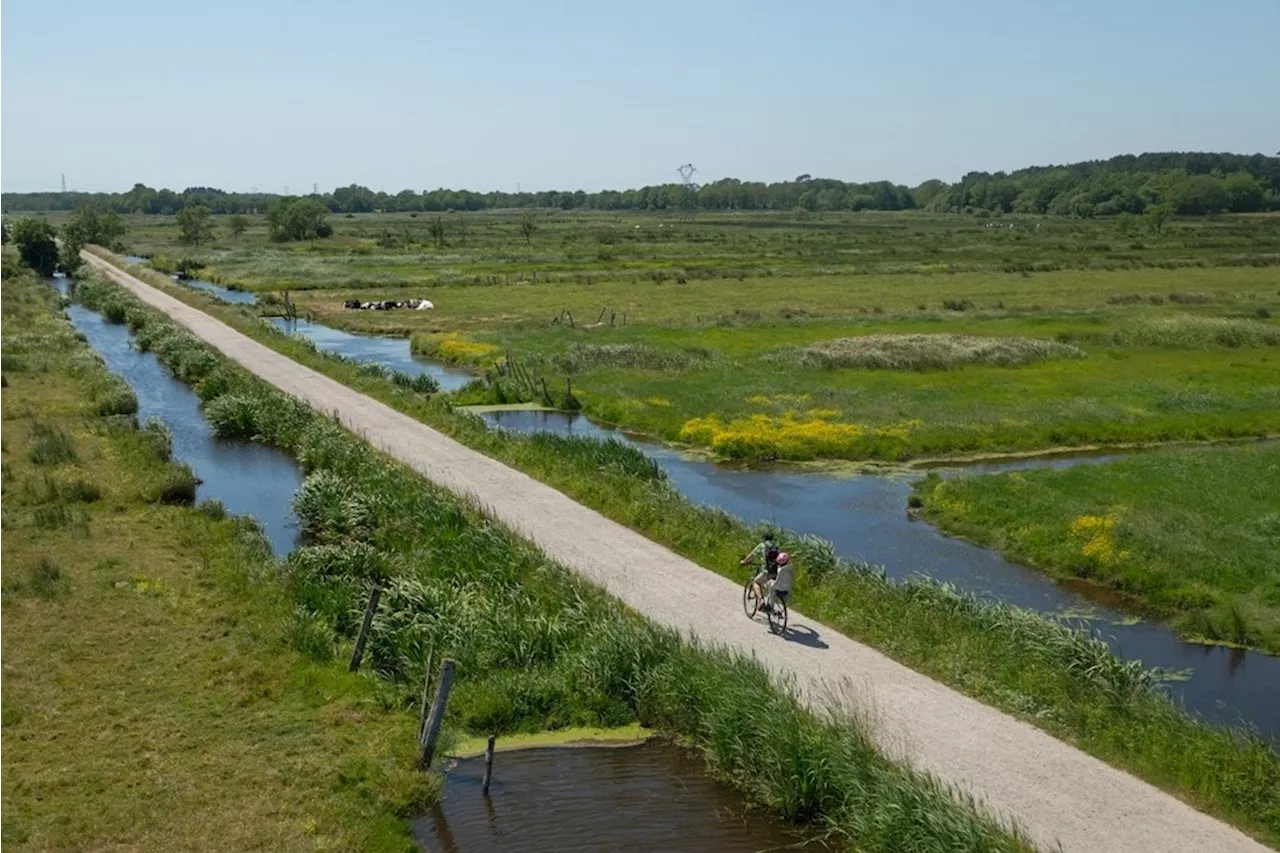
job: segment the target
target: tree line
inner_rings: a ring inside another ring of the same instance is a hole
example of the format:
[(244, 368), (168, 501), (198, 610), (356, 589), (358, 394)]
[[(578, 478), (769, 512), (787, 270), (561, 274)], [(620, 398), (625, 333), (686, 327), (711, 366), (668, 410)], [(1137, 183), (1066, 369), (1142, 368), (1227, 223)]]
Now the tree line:
[(970, 172), (955, 184), (933, 179), (912, 188), (886, 181), (854, 183), (801, 175), (790, 181), (767, 183), (724, 179), (699, 186), (674, 183), (617, 191), (478, 192), (447, 189), (385, 193), (354, 184), (321, 194), (299, 197), (262, 193), (232, 193), (209, 187), (190, 187), (180, 192), (137, 184), (125, 193), (14, 193), (3, 196), (3, 211), (61, 211), (78, 209), (90, 200), (115, 213), (175, 214), (196, 205), (213, 214), (285, 213), (279, 200), (303, 198), (318, 202), (296, 211), (292, 221), (279, 223), (282, 232), (309, 230), (321, 205), (331, 213), (475, 211), (520, 208), (575, 210), (838, 211), (925, 209), (934, 212), (978, 213), (1022, 213), (1086, 217), (1142, 213), (1159, 204), (1180, 215), (1280, 210), (1280, 157), (1210, 153), (1150, 153), (1058, 166), (1032, 167), (1009, 173)]

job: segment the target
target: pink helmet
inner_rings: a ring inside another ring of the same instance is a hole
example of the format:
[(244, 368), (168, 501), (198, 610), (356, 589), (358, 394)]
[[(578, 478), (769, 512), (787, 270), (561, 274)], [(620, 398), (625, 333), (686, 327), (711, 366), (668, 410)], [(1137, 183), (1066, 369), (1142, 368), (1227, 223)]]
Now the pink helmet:
[(778, 556), (776, 561), (777, 565), (785, 565), (789, 563), (789, 555), (785, 552), (780, 552)]

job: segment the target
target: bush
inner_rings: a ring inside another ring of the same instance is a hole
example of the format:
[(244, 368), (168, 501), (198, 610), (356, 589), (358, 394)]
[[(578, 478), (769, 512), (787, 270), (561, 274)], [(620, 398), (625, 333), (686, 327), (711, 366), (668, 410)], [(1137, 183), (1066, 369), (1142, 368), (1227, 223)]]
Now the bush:
[(160, 461), (170, 461), (172, 454), (172, 436), (166, 425), (160, 420), (153, 418), (148, 420), (141, 431), (144, 441), (154, 457)]
[(822, 342), (799, 349), (799, 362), (805, 366), (825, 369), (842, 368), (915, 370), (948, 370), (971, 364), (1008, 367), (1055, 359), (1086, 357), (1086, 353), (1077, 347), (1049, 340), (1015, 337), (984, 337), (948, 334), (874, 334)]
[(962, 312), (974, 308), (974, 304), (969, 299), (959, 300), (953, 300), (949, 299), (943, 301), (942, 306), (947, 310)]
[(1184, 315), (1136, 322), (1112, 332), (1111, 340), (1114, 345), (1174, 349), (1193, 349), (1280, 346), (1280, 327), (1252, 320)]
[(200, 482), (190, 467), (184, 463), (170, 468), (156, 489), (152, 501), (167, 505), (182, 505), (189, 506), (195, 504), (197, 488)]
[(77, 479), (63, 485), (59, 491), (63, 500), (70, 502), (92, 503), (101, 499), (102, 491), (100, 487), (93, 483), (83, 479)]
[(219, 499), (205, 499), (194, 508), (203, 515), (213, 521), (221, 521), (226, 519), (229, 514), (224, 504)]
[(398, 371), (393, 371), (390, 375), (392, 382), (399, 387), (407, 389), (419, 394), (433, 394), (439, 391), (439, 384), (437, 380), (428, 374), (422, 373), (414, 376)]
[(37, 564), (30, 572), (29, 581), (32, 592), (42, 598), (50, 599), (69, 592), (69, 583), (62, 573), (57, 561), (47, 556), (41, 558)]
[(133, 390), (126, 383), (116, 383), (107, 391), (99, 396), (96, 402), (95, 411), (100, 416), (125, 415), (131, 415), (136, 413), (138, 409), (138, 400)]
[(307, 476), (293, 499), (293, 508), (305, 536), (319, 542), (368, 537), (373, 517), (368, 499), (342, 477), (330, 471), (321, 470)]
[(78, 457), (70, 437), (58, 427), (36, 422), (32, 427), (34, 440), (32, 448), (29, 452), (29, 459), (36, 465), (55, 465), (76, 461)]

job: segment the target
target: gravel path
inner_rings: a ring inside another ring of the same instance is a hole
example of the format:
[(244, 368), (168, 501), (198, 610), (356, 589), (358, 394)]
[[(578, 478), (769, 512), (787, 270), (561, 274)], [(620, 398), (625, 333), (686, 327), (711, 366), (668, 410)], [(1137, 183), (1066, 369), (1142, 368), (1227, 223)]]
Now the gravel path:
[(1193, 809), (1175, 798), (1016, 719), (969, 698), (793, 611), (790, 625), (810, 628), (793, 641), (773, 636), (763, 624), (747, 620), (741, 610), (741, 586), (675, 554), (530, 477), (466, 447), (419, 422), (303, 366), (85, 252), (85, 260), (261, 378), (338, 420), (370, 443), (454, 493), (470, 498), (490, 515), (540, 547), (548, 555), (586, 577), (655, 621), (756, 657), (776, 673), (792, 676), (811, 704), (822, 707), (836, 697), (868, 718), (885, 753), (973, 795), (996, 818), (1015, 821), (1041, 848), (1094, 853), (1262, 851), (1268, 849), (1231, 827)]

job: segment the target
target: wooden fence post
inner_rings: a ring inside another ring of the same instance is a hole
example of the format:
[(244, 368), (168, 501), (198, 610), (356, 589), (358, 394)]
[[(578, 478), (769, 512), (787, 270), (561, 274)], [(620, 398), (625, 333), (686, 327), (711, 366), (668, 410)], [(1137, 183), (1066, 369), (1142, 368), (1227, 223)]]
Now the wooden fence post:
[(494, 756), (496, 735), (490, 735), (487, 742), (485, 757), (485, 766), (482, 784), (482, 795), (488, 796), (492, 774), (492, 769)]
[(429, 650), (425, 671), (424, 685), (421, 699), (419, 720), (417, 734), (417, 741), (420, 747), (424, 742), (426, 725), (427, 721), (434, 660), (434, 644)]
[(351, 657), (349, 667), (349, 672), (355, 672), (359, 669), (371, 624), (380, 596), (380, 585), (376, 580), (371, 590), (370, 597), (364, 615), (362, 623)]
[(446, 658), (442, 663), (439, 681), (427, 725), (425, 739), (421, 756), (420, 764), (424, 769), (429, 767), (434, 756), (436, 745), (447, 704), (448, 697), (452, 684), (455, 661)]

